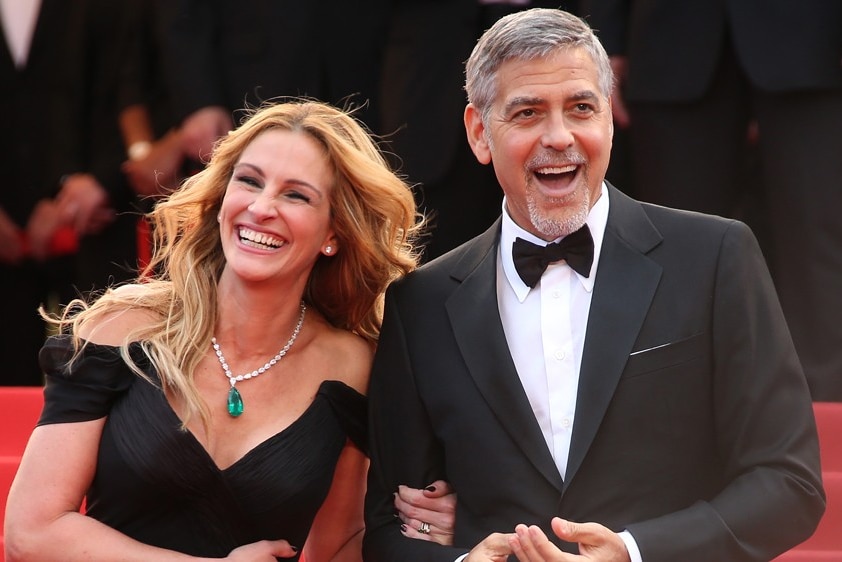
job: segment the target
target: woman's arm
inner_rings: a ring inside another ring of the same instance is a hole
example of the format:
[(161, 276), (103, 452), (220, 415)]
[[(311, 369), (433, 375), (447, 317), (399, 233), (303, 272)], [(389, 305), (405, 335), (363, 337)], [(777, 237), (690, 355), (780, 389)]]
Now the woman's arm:
[(100, 438), (105, 420), (101, 419), (77, 423), (63, 423), (40, 426), (35, 429), (26, 448), (8, 496), (5, 524), (5, 540), (6, 558), (7, 562), (60, 560), (67, 561), (79, 560), (98, 561), (114, 560), (118, 553), (121, 560), (190, 560), (186, 555), (164, 552), (137, 542), (101, 523), (79, 512), (85, 493), (93, 478)]
[[(349, 443), (340, 456), (331, 488), (314, 521), (304, 549), (304, 559), (308, 562), (360, 562), (362, 538), (364, 529), (363, 508), (368, 460), (362, 452)], [(400, 518), (407, 522), (414, 521), (413, 516), (427, 518), (435, 526), (429, 535), (423, 535), (412, 529), (403, 534), (414, 539), (430, 540), (447, 545), (452, 544), (452, 540), (455, 515), (456, 495), (447, 482), (437, 481), (426, 490), (416, 490), (401, 486), (400, 494), (396, 494), (396, 509)]]
[[(7, 562), (52, 561), (70, 562), (75, 561), (96, 562), (100, 561), (145, 562), (152, 560), (159, 562), (204, 561), (212, 559), (193, 557), (143, 544), (79, 512), (85, 493), (93, 478), (98, 448), (105, 418), (91, 421), (45, 425), (35, 428), (25, 451), (8, 496), (5, 523), (5, 550)], [(236, 549), (225, 559), (230, 561), (275, 562), (276, 557), (292, 557), (295, 553), (285, 541), (259, 541)]]
[(368, 465), (368, 459), (363, 453), (349, 442), (340, 455), (335, 471), (333, 482), (327, 497), (316, 516), (304, 548), (304, 559), (308, 562), (362, 562), (361, 548), (364, 525), (363, 516), (363, 503), (366, 487), (366, 476)]
[[(136, 561), (176, 562), (210, 560), (154, 547), (134, 540), (117, 530), (79, 512), (82, 503), (95, 474), (100, 443), (106, 417), (89, 421), (48, 424), (36, 427), (29, 440), (7, 498), (4, 535), (6, 561), (11, 562)], [(80, 337), (100, 344), (119, 345), (131, 327), (144, 320), (145, 311), (126, 311), (109, 315), (82, 329)], [(234, 549), (225, 560), (249, 562), (276, 562), (275, 557), (292, 557), (295, 553), (285, 541), (261, 541)], [(137, 290), (137, 286), (125, 286), (117, 290), (126, 291)]]

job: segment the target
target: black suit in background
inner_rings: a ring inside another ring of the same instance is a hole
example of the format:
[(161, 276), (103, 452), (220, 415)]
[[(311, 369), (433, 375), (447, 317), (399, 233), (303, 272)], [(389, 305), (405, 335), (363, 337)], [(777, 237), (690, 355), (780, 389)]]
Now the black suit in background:
[(103, 290), (110, 285), (134, 279), (137, 273), (137, 244), (136, 227), (139, 214), (137, 199), (120, 167), (127, 157), (118, 122), (122, 67), (134, 24), (132, 3), (107, 0), (78, 0), (74, 3), (73, 18), (66, 23), (72, 35), (68, 51), (68, 61), (59, 71), (64, 77), (66, 95), (61, 98), (67, 104), (61, 115), (67, 119), (60, 129), (62, 146), (60, 150), (64, 158), (62, 173), (84, 172), (93, 175), (108, 195), (108, 204), (116, 214), (115, 220), (99, 232), (81, 236), (73, 281), (79, 291)]
[[(3, 171), (3, 179), (0, 183), (0, 207), (20, 228), (24, 230), (38, 200), (54, 198), (58, 184), (60, 164), (54, 160), (62, 156), (57, 141), (60, 131), (62, 104), (57, 101), (66, 91), (66, 86), (57, 70), (64, 64), (69, 40), (68, 22), (71, 18), (72, 3), (61, 0), (42, 0), (27, 62), (23, 68), (16, 68), (0, 28), (0, 110), (4, 117), (5, 129), (0, 138), (0, 165)], [(45, 336), (45, 325), (38, 316), (37, 307), (54, 299), (65, 302), (71, 294), (70, 289), (73, 260), (71, 256), (53, 257), (43, 262), (27, 259), (17, 263), (0, 263), (0, 294), (4, 295), (3, 324), (8, 327), (0, 341), (0, 356), (4, 359), (0, 385), (41, 385), (44, 381), (36, 358)]]
[(175, 110), (175, 118), (179, 121), (202, 107), (221, 106), (235, 112), (247, 105), (256, 105), (268, 99), (287, 96), (306, 96), (343, 106), (349, 97), (353, 105), (370, 104), (358, 115), (376, 132), (377, 83), (385, 21), (385, 0), (367, 0), (363, 2), (346, 2), (334, 0), (316, 2), (248, 0), (152, 0), (158, 2), (165, 69)]
[[(630, 530), (647, 562), (766, 561), (811, 534), (824, 506), (811, 400), (768, 273), (754, 235), (741, 222), (638, 203), (609, 185), (610, 209), (595, 281), (579, 379), (577, 408), (565, 480), (561, 479), (515, 370), (499, 315), (496, 284), (500, 224), (391, 286), (369, 392), (372, 464), (368, 483), (365, 562), (451, 562), (492, 532), (512, 532), (516, 523), (537, 524), (547, 532), (551, 517), (600, 522), (615, 531)], [(450, 482), (458, 494), (454, 548), (402, 537), (393, 513), (392, 494), (400, 483), (421, 488), (440, 477)]]
[(431, 234), (425, 248), (425, 260), (437, 257), (481, 232), (499, 213), (502, 201), (492, 168), (478, 164), (466, 142), (462, 116), (466, 102), (464, 90), (464, 64), (481, 33), (506, 13), (529, 7), (562, 7), (574, 13), (576, 1), (554, 2), (530, 2), (525, 6), (498, 4), (483, 6), (476, 0), (392, 0), (380, 85), (381, 108), (379, 121), (390, 148), (397, 157), (396, 164), (412, 183), (419, 184), (416, 189), (419, 207), (433, 213)]
[[(842, 3), (833, 1), (743, 0), (710, 1), (706, 0), (585, 0), (580, 11), (597, 31), (609, 54), (627, 57), (627, 73), (620, 86), (629, 108), (631, 119), (629, 132), (636, 196), (651, 202), (729, 216), (742, 216), (759, 228), (760, 236), (814, 399), (842, 401), (842, 288), (842, 222), (837, 219), (842, 200)], [(757, 124), (757, 141), (746, 143), (747, 131), (751, 122)]]

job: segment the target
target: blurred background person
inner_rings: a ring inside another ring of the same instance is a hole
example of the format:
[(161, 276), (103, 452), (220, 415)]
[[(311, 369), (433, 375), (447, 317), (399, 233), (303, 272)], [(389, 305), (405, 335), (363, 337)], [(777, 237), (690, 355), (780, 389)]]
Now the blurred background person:
[(123, 141), (119, 125), (120, 97), (128, 39), (135, 24), (131, 2), (112, 2), (108, 0), (77, 0), (73, 5), (72, 16), (66, 24), (70, 29), (71, 37), (66, 64), (58, 70), (64, 77), (64, 94), (60, 99), (66, 106), (60, 114), (64, 120), (60, 128), (60, 150), (63, 161), (63, 181), (56, 199), (77, 234), (79, 242), (73, 281), (78, 292), (101, 291), (109, 286), (133, 279), (137, 274), (137, 223), (140, 212), (136, 195), (121, 167), (127, 158), (127, 148)]
[(744, 219), (758, 231), (814, 400), (842, 401), (842, 282), (842, 223), (837, 216), (842, 206), (842, 31), (842, 3), (823, 0), (730, 0), (719, 2), (704, 0), (581, 0), (581, 13), (598, 33), (610, 56), (619, 81), (612, 104), (617, 125), (628, 128), (635, 194), (644, 201)]
[(61, 0), (0, 0), (0, 85), (0, 111), (5, 117), (7, 127), (0, 139), (0, 164), (5, 173), (0, 189), (0, 293), (8, 297), (3, 312), (4, 324), (13, 328), (15, 336), (0, 338), (0, 354), (4, 359), (0, 385), (40, 385), (44, 381), (37, 362), (38, 350), (43, 342), (46, 327), (36, 311), (39, 305), (68, 301), (72, 294), (71, 284), (77, 241), (72, 230), (62, 227), (65, 221), (55, 198), (60, 182), (62, 151), (58, 142), (63, 106), (59, 99), (67, 86), (58, 70), (65, 64), (71, 31), (67, 25), (75, 5)]
[(480, 35), (498, 19), (509, 13), (532, 7), (564, 8), (575, 13), (577, 0), (546, 2), (523, 0), (506, 1), (454, 0), (445, 2), (433, 0), (392, 0), (380, 84), (380, 123), (398, 165), (416, 187), (416, 198), (421, 208), (430, 214), (431, 231), (426, 241), (424, 259), (429, 260), (457, 246), (482, 231), (500, 212), (501, 198), (493, 170), (478, 163), (466, 143), (462, 116), (466, 102), (464, 90), (464, 64)]
[(236, 125), (240, 109), (280, 97), (311, 97), (340, 106), (355, 105), (365, 107), (358, 115), (372, 130), (377, 131), (376, 113), (370, 109), (376, 106), (378, 71), (386, 20), (385, 0), (367, 0), (355, 3), (330, 0), (319, 2), (265, 2), (258, 0), (155, 0), (165, 74), (174, 105), (174, 116), (181, 129), (183, 147), (188, 158), (203, 162), (210, 153), (214, 141)]

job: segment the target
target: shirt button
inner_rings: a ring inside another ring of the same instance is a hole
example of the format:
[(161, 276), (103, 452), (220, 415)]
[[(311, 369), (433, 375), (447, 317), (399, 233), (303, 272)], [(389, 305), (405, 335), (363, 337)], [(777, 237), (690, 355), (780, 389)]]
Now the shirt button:
[(556, 299), (560, 298), (561, 294), (560, 291), (556, 290), (555, 289), (552, 293), (553, 298), (557, 298)]
[(566, 355), (564, 351), (562, 350), (557, 350), (554, 355), (555, 359), (560, 361), (564, 359)]
[(562, 420), (562, 424), (564, 428), (569, 428), (571, 424), (571, 422), (569, 418), (565, 418)]

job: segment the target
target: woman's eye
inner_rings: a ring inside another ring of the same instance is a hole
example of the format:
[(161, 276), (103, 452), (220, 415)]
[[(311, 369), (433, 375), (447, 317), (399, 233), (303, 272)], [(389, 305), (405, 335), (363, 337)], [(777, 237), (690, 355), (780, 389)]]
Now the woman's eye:
[(242, 175), (244, 176), (235, 176), (236, 181), (240, 182), (252, 187), (258, 188), (262, 187), (261, 186), (260, 182), (256, 179), (250, 176)]
[(310, 203), (310, 197), (300, 192), (296, 191), (287, 192), (286, 197), (292, 199), (301, 201), (306, 203)]

